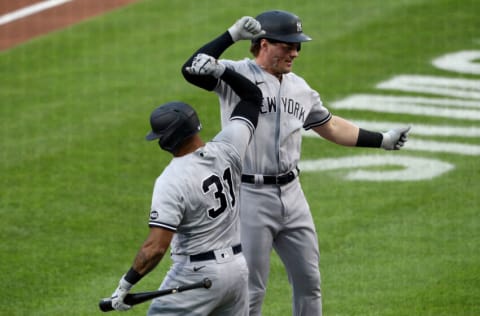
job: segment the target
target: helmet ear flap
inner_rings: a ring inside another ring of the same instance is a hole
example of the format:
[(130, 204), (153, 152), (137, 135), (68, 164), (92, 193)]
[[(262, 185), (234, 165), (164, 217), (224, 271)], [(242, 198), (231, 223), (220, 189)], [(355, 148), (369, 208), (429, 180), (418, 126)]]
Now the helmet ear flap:
[(174, 149), (178, 146), (176, 144), (178, 140), (173, 137), (172, 138), (172, 134), (173, 130), (166, 130), (158, 139), (158, 143), (161, 149), (165, 150), (169, 152), (174, 153)]
[(162, 141), (162, 139), (161, 137), (158, 141), (158, 144), (161, 149), (169, 152), (173, 154), (175, 154), (175, 150), (177, 146), (172, 145), (170, 144), (166, 144), (166, 142)]

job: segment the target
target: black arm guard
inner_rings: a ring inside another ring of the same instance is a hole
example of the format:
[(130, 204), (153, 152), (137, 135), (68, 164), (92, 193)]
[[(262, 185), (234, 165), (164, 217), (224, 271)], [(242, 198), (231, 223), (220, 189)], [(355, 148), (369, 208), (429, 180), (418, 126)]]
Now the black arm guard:
[(212, 76), (205, 76), (191, 75), (186, 71), (186, 67), (190, 67), (192, 65), (193, 59), (197, 54), (202, 53), (206, 54), (218, 59), (223, 52), (230, 46), (234, 43), (229, 32), (227, 31), (212, 41), (206, 44), (196, 51), (186, 62), (182, 67), (182, 74), (186, 81), (187, 81), (194, 85), (209, 91), (213, 90), (217, 84), (218, 80)]
[(258, 121), (259, 112), (262, 105), (262, 100), (263, 98), (261, 90), (251, 81), (242, 75), (231, 69), (227, 68), (220, 78), (229, 85), (232, 89), (241, 99), (241, 100), (236, 106), (232, 113), (231, 118), (239, 116), (246, 119), (252, 123), (255, 128)]
[(383, 141), (383, 136), (381, 133), (368, 131), (361, 128), (360, 127), (356, 145), (358, 147), (370, 147), (377, 148), (381, 147), (382, 139)]

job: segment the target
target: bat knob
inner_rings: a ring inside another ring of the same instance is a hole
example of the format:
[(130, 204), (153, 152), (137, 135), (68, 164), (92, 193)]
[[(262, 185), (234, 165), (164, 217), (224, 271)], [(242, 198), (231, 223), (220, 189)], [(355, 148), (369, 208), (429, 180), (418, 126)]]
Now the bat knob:
[(212, 286), (212, 281), (210, 279), (206, 278), (202, 281), (204, 282), (204, 286), (207, 290), (208, 289)]
[(114, 310), (112, 306), (112, 302), (111, 299), (102, 299), (99, 303), (99, 307), (101, 311), (106, 312)]

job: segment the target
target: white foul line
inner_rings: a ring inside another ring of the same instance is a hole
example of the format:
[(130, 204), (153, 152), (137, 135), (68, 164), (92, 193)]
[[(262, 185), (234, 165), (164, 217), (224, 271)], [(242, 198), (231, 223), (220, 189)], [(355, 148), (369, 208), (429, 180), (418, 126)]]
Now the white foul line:
[(50, 8), (56, 6), (60, 5), (66, 2), (72, 1), (74, 0), (50, 0), (41, 2), (35, 4), (4, 15), (0, 16), (0, 26), (22, 18), (39, 12)]

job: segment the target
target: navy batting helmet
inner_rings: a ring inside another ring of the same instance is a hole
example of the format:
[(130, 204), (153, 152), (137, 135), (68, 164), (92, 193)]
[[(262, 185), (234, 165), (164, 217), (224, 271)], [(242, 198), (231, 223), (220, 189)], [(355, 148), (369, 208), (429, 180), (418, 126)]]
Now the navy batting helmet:
[(190, 105), (182, 102), (175, 101), (167, 103), (156, 108), (151, 114), (150, 119), (151, 131), (146, 136), (146, 140), (153, 140), (158, 139), (161, 148), (174, 154), (185, 139), (194, 135), (201, 130), (201, 125), (196, 112)]
[(281, 42), (292, 43), (298, 43), (312, 40), (309, 36), (303, 33), (302, 24), (300, 18), (294, 14), (286, 11), (276, 10), (272, 10), (261, 13), (255, 18), (261, 25), (265, 33), (257, 38), (254, 38), (254, 41), (264, 38)]

